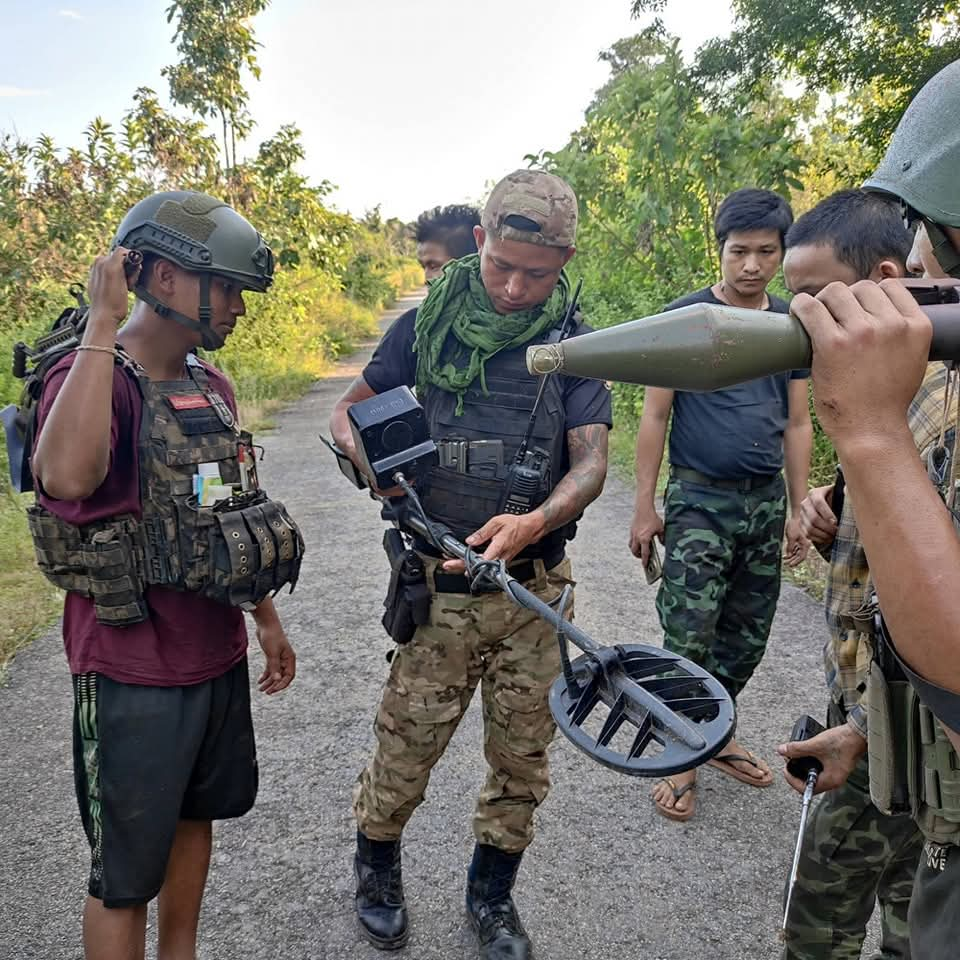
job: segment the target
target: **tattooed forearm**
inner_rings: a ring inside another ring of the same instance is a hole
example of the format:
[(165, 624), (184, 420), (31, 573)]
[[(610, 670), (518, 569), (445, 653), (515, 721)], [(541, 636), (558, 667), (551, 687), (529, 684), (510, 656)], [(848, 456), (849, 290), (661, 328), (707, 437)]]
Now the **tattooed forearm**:
[(608, 427), (604, 424), (589, 424), (569, 430), (567, 435), (570, 463), (570, 469), (538, 509), (544, 519), (544, 533), (560, 527), (577, 517), (602, 491), (607, 469)]

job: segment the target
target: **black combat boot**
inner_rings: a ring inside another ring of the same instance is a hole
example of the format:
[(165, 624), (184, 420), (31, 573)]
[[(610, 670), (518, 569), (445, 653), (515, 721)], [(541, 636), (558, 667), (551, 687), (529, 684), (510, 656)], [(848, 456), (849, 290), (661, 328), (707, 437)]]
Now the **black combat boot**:
[(364, 935), (375, 947), (385, 950), (399, 949), (406, 944), (408, 936), (408, 920), (402, 885), (400, 841), (378, 841), (367, 838), (361, 831), (357, 832), (357, 850), (354, 861), (356, 881), (356, 907), (359, 924)]
[(477, 843), (469, 870), (466, 897), (467, 912), (478, 935), (480, 947), (480, 960), (531, 960), (532, 948), (512, 900), (511, 892), (523, 853), (507, 853), (491, 845)]

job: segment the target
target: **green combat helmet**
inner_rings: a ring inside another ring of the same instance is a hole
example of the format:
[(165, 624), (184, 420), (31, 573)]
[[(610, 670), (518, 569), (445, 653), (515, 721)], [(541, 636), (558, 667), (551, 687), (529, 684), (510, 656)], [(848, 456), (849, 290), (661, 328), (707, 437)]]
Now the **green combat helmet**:
[(161, 302), (140, 283), (134, 289), (135, 295), (162, 316), (170, 318), (201, 335), (203, 347), (210, 351), (223, 346), (223, 338), (211, 328), (210, 281), (212, 275), (229, 278), (248, 290), (264, 293), (273, 280), (274, 261), (272, 252), (256, 229), (242, 216), (221, 200), (204, 194), (185, 191), (171, 191), (153, 194), (136, 204), (125, 216), (114, 238), (113, 245), (160, 256), (200, 276), (199, 309), (195, 319), (173, 310)]
[(894, 195), (906, 205), (908, 217), (923, 220), (939, 263), (948, 274), (960, 278), (960, 256), (939, 225), (960, 228), (960, 93), (960, 61), (954, 61), (931, 78), (911, 102), (900, 120), (883, 160), (873, 176), (865, 182), (864, 189)]

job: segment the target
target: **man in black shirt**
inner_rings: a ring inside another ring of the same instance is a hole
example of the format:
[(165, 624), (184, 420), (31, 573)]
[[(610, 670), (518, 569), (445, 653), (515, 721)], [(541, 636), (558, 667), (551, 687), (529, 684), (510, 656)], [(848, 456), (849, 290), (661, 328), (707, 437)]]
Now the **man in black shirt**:
[(451, 260), (474, 254), (477, 250), (473, 231), (480, 223), (479, 210), (469, 205), (451, 205), (442, 208), (438, 206), (421, 214), (416, 225), (417, 258), (424, 271), (426, 280), (431, 281), (440, 275), (444, 265)]
[[(489, 559), (506, 561), (513, 576), (546, 601), (554, 601), (572, 580), (564, 549), (584, 508), (602, 491), (612, 410), (603, 383), (560, 375), (548, 379), (529, 442), (544, 468), (536, 507), (522, 515), (503, 511), (504, 480), (529, 423), (540, 381), (525, 370), (526, 346), (555, 338), (569, 302), (569, 285), (562, 268), (573, 255), (578, 202), (569, 186), (557, 177), (534, 171), (516, 171), (496, 185), (474, 234), (479, 254), (449, 263), (418, 309), (401, 316), (385, 336), (369, 365), (338, 402), (330, 425), (337, 443), (356, 457), (346, 415), (349, 405), (400, 385), (416, 386), (441, 462), (418, 487), (425, 510)], [(531, 948), (510, 893), (524, 850), (533, 838), (533, 813), (550, 788), (546, 750), (555, 731), (548, 704), (548, 689), (561, 669), (554, 629), (499, 593), (471, 594), (460, 561), (444, 560), (424, 542), (418, 543), (431, 595), (429, 622), (417, 628), (411, 642), (397, 646), (375, 724), (377, 750), (355, 788), (357, 909), (362, 932), (377, 948), (394, 949), (407, 941), (407, 919), (400, 873), (400, 839), (403, 828), (423, 798), (429, 776), (468, 706), (477, 685), (481, 684), (488, 772), (474, 816), (475, 851), (468, 875), (467, 906), (485, 960), (526, 960)]]
[[(792, 517), (786, 522), (788, 563), (799, 563), (808, 549), (799, 527), (799, 507), (806, 494), (812, 436), (807, 397), (807, 371), (769, 376), (712, 393), (694, 393), (647, 387), (636, 449), (636, 502), (629, 549), (647, 565), (655, 536), (665, 543), (663, 576), (657, 600), (665, 648), (695, 661), (719, 678), (734, 699), (743, 689), (764, 653), (778, 597), (782, 543), (785, 525), (786, 491), (781, 470), (785, 465)], [(789, 305), (765, 291), (780, 266), (785, 234), (793, 220), (789, 206), (775, 192), (745, 188), (728, 196), (718, 209), (714, 230), (720, 247), (722, 279), (713, 286), (673, 301), (666, 310), (704, 301), (786, 313)], [(660, 780), (652, 793), (658, 812), (671, 819), (685, 820), (694, 814), (695, 770)], [(765, 788), (774, 780), (768, 764), (732, 740), (726, 753), (708, 762), (744, 783)], [(654, 501), (670, 413), (670, 477), (664, 497), (665, 520), (658, 516)]]

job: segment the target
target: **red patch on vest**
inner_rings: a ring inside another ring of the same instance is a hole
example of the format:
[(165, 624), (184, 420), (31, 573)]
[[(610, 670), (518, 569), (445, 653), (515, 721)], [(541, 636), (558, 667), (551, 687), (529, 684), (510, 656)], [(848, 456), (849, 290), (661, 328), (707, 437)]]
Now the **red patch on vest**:
[(188, 395), (171, 395), (166, 398), (174, 409), (179, 410), (197, 409), (211, 406), (211, 402), (206, 396), (194, 394)]

